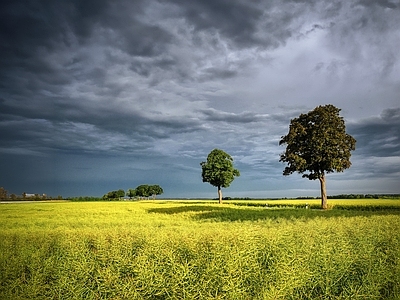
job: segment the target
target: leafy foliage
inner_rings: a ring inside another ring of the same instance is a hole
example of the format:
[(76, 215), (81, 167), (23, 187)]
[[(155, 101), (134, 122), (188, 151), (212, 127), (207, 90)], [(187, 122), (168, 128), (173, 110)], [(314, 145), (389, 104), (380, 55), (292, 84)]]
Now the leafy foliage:
[(339, 116), (340, 109), (332, 105), (319, 106), (306, 114), (302, 114), (297, 118), (291, 120), (289, 132), (286, 136), (283, 136), (279, 144), (287, 144), (286, 151), (280, 157), (280, 161), (288, 163), (288, 165), (284, 170), (283, 175), (289, 175), (295, 172), (306, 173), (302, 176), (314, 180), (320, 178), (326, 173), (337, 172), (341, 172), (351, 166), (350, 158), (352, 150), (355, 150), (355, 146), (356, 140), (345, 132), (345, 123), (342, 117)]
[(137, 186), (135, 190), (136, 190), (136, 196), (141, 197), (148, 197), (150, 195), (149, 190), (149, 186), (147, 185), (140, 185), (138, 186)]
[(129, 189), (126, 195), (130, 198), (132, 198), (136, 196), (136, 190), (134, 189)]
[(149, 188), (150, 195), (151, 195), (155, 198), (156, 195), (160, 195), (164, 192), (162, 188), (158, 185), (150, 185)]
[(219, 149), (215, 149), (210, 152), (207, 158), (207, 162), (201, 162), (200, 164), (202, 168), (202, 176), (203, 182), (207, 182), (216, 187), (218, 187), (219, 195), (220, 203), (222, 199), (222, 195), (220, 192), (221, 187), (225, 188), (229, 187), (234, 178), (240, 176), (240, 172), (233, 167), (233, 159), (230, 155), (223, 151)]
[(7, 199), (7, 194), (8, 196), (7, 190), (6, 190), (2, 187), (0, 187), (0, 199)]
[(279, 144), (287, 144), (285, 152), (280, 155), (280, 161), (288, 164), (283, 171), (283, 175), (289, 175), (295, 172), (302, 173), (304, 177), (310, 180), (320, 179), (321, 185), (321, 196), (323, 209), (327, 207), (326, 200), (325, 174), (335, 172), (341, 172), (351, 166), (350, 158), (351, 151), (355, 150), (356, 139), (346, 133), (344, 119), (338, 115), (341, 110), (330, 104), (318, 107), (306, 114), (302, 114), (297, 118), (291, 120), (288, 134), (282, 138)]
[[(158, 185), (152, 185), (142, 184), (144, 185), (140, 185), (134, 189), (130, 189), (126, 192), (126, 196), (130, 198), (136, 197), (148, 197), (153, 196), (153, 198), (155, 198), (157, 194), (158, 195), (162, 194), (164, 192), (162, 188)], [(114, 191), (109, 192), (103, 196), (102, 200), (108, 200), (119, 199), (125, 196), (125, 191), (121, 189), (120, 190)]]
[(148, 197), (153, 196), (154, 199), (156, 197), (156, 195), (160, 195), (164, 192), (162, 188), (158, 185), (152, 185), (142, 184), (144, 185), (140, 185), (135, 189), (136, 193), (136, 196), (141, 197)]
[(118, 189), (120, 190), (111, 191), (104, 195), (103, 198), (104, 199), (120, 199), (120, 198), (125, 196), (125, 191), (122, 189)]

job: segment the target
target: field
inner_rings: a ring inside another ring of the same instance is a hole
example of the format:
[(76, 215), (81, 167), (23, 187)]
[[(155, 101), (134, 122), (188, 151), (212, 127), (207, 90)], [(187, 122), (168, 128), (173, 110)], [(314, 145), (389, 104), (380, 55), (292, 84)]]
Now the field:
[(0, 205), (0, 299), (400, 299), (400, 200), (329, 200), (330, 210), (314, 209), (319, 206), (319, 200), (245, 201), (225, 201), (222, 206), (213, 201), (160, 201), (31, 203)]

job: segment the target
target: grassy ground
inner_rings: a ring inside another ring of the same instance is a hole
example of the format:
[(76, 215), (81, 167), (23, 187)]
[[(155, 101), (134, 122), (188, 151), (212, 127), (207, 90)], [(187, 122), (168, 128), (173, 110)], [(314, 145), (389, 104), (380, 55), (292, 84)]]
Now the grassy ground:
[[(223, 206), (211, 201), (159, 201), (0, 204), (0, 299), (400, 299), (400, 200), (328, 200), (334, 209), (326, 211), (311, 208), (319, 205), (319, 200), (265, 201), (227, 201)], [(304, 209), (307, 202), (310, 209)]]

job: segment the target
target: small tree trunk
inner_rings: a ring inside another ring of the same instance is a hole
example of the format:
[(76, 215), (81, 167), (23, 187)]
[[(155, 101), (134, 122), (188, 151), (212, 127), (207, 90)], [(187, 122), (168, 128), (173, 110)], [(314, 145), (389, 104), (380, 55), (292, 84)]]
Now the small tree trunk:
[(326, 185), (326, 180), (324, 175), (321, 175), (323, 176), (319, 178), (320, 182), (321, 190), (321, 208), (323, 209), (327, 209), (327, 202)]
[(222, 191), (220, 186), (218, 186), (218, 192), (219, 200), (219, 204), (222, 204)]

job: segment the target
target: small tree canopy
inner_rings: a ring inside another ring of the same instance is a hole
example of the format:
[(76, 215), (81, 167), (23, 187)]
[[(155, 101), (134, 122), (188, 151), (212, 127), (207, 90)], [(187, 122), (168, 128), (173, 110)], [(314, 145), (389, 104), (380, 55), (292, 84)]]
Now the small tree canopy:
[(351, 151), (355, 150), (356, 139), (346, 133), (344, 119), (338, 115), (341, 110), (330, 104), (323, 106), (319, 106), (306, 114), (302, 114), (297, 118), (291, 120), (288, 134), (280, 139), (279, 145), (287, 144), (285, 152), (280, 155), (280, 161), (288, 164), (283, 171), (283, 175), (289, 175), (295, 172), (302, 173), (304, 177), (310, 180), (320, 179), (321, 185), (321, 192), (322, 208), (327, 208), (327, 204), (325, 182), (325, 174), (335, 172), (341, 172), (350, 167), (351, 165), (350, 159)]
[(148, 197), (150, 195), (149, 191), (149, 187), (150, 186), (142, 184), (144, 185), (138, 185), (140, 186), (136, 187), (136, 195), (140, 197)]
[(120, 190), (111, 191), (104, 195), (103, 198), (104, 199), (115, 199), (119, 198), (118, 199), (125, 196), (125, 191), (122, 189), (118, 189)]
[(136, 196), (136, 190), (134, 189), (129, 189), (126, 194), (129, 198), (132, 198)]
[(125, 191), (123, 189), (119, 189), (117, 192), (117, 197), (120, 198), (125, 196)]
[(152, 194), (155, 199), (156, 195), (161, 195), (163, 193), (163, 189), (158, 185), (150, 185), (149, 188), (149, 193), (151, 196)]
[(225, 188), (229, 187), (234, 178), (240, 176), (240, 172), (233, 167), (233, 160), (231, 156), (225, 152), (219, 149), (213, 149), (207, 157), (207, 161), (200, 163), (202, 170), (202, 178), (203, 182), (207, 182), (214, 186), (218, 188), (219, 203), (222, 203), (222, 193), (221, 188)]
[(0, 199), (7, 199), (8, 192), (2, 187), (0, 187)]
[(144, 185), (140, 185), (135, 189), (136, 193), (136, 196), (143, 197), (148, 197), (152, 196), (155, 198), (156, 195), (160, 195), (164, 192), (162, 188), (158, 185), (152, 185), (142, 184)]

